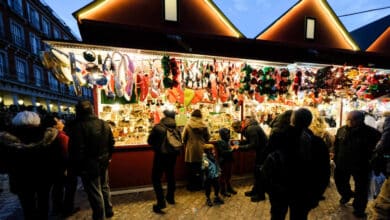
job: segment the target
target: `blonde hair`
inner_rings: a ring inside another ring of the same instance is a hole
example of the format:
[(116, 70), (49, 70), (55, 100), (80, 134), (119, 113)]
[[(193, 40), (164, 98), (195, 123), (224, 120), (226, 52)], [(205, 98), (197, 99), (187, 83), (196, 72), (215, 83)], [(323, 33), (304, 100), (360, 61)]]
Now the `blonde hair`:
[(325, 122), (321, 117), (318, 110), (313, 108), (310, 108), (311, 113), (312, 111), (313, 119), (309, 127), (310, 130), (317, 136), (321, 137), (327, 132), (326, 130), (327, 126)]

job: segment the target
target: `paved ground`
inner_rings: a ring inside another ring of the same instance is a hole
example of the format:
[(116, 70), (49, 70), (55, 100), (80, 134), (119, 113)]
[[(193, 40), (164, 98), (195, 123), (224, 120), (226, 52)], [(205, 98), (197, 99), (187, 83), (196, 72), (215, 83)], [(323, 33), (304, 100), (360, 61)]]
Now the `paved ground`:
[[(269, 201), (254, 203), (244, 196), (244, 192), (251, 188), (251, 178), (238, 178), (233, 182), (238, 194), (229, 198), (225, 198), (225, 204), (218, 206), (209, 207), (205, 205), (205, 197), (203, 192), (189, 192), (183, 187), (178, 187), (176, 195), (176, 204), (167, 206), (165, 215), (159, 215), (152, 212), (152, 206), (155, 201), (154, 193), (149, 188), (143, 189), (146, 191), (134, 190), (130, 190), (126, 192), (114, 192), (112, 198), (115, 214), (112, 219), (128, 220), (161, 219), (185, 219), (183, 220), (200, 219), (204, 220), (213, 219), (261, 219), (270, 219), (269, 211), (270, 207)], [(326, 200), (322, 201), (316, 209), (312, 210), (309, 216), (309, 220), (353, 220), (357, 219), (352, 214), (351, 202), (344, 206), (340, 206), (338, 202), (339, 197), (332, 182), (325, 193)], [(8, 178), (4, 175), (0, 175), (0, 187), (4, 189), (0, 196), (0, 220), (6, 219), (15, 220), (23, 219), (20, 206), (16, 196), (10, 193), (8, 189)], [(91, 211), (85, 194), (80, 187), (77, 193), (76, 202), (76, 206), (81, 207), (80, 211), (68, 219), (80, 220), (87, 219), (91, 219)], [(50, 220), (56, 220), (59, 218), (50, 217)]]

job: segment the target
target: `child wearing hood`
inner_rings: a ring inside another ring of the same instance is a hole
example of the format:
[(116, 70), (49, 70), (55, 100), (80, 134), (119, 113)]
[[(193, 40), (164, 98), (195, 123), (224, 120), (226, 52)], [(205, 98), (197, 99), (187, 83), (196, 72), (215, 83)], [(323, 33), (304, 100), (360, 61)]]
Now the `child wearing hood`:
[[(219, 196), (219, 190), (220, 188), (219, 183), (219, 179), (221, 171), (218, 162), (215, 157), (215, 150), (213, 145), (211, 144), (205, 144), (204, 147), (204, 151), (202, 165), (203, 170), (204, 168), (205, 174), (205, 180), (204, 184), (206, 199), (206, 204), (211, 207), (213, 204), (224, 204), (224, 202)], [(211, 190), (211, 186), (213, 186), (214, 190), (215, 197), (213, 203), (210, 198)]]
[(221, 174), (220, 178), (221, 194), (226, 197), (230, 197), (233, 193), (233, 195), (237, 194), (237, 191), (232, 188), (231, 183), (232, 170), (233, 160), (233, 152), (234, 148), (231, 146), (230, 141), (230, 130), (227, 128), (221, 128), (219, 131), (220, 138), (221, 139), (216, 142), (216, 148), (218, 156), (220, 167), (221, 165)]

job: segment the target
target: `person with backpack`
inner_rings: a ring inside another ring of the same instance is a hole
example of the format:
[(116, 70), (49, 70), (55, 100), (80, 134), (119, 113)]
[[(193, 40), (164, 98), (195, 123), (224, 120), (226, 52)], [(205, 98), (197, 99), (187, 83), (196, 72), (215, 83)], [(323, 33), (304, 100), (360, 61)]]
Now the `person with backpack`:
[[(206, 205), (211, 207), (213, 204), (218, 205), (224, 204), (224, 202), (219, 195), (220, 190), (219, 179), (219, 178), (221, 174), (221, 169), (219, 165), (218, 161), (216, 158), (216, 150), (213, 144), (205, 144), (204, 148), (204, 152), (202, 162), (202, 167), (205, 172), (205, 181), (204, 185), (206, 198)], [(210, 197), (212, 187), (213, 187), (215, 196), (213, 202), (212, 201)]]
[[(346, 125), (339, 128), (336, 134), (333, 153), (334, 154), (335, 170), (334, 177), (337, 190), (341, 196), (340, 203), (342, 205), (348, 203), (351, 198), (354, 197), (353, 206), (354, 209), (353, 214), (357, 217), (365, 217), (365, 211), (368, 200), (368, 193), (371, 169), (369, 161), (371, 158), (376, 145), (380, 137), (380, 132), (364, 123), (365, 116), (362, 111), (352, 111), (348, 113), (346, 120)], [(351, 191), (350, 179), (352, 175), (355, 183), (355, 192)]]
[[(180, 132), (176, 126), (175, 117), (175, 112), (170, 110), (164, 110), (163, 113), (165, 117), (162, 118), (159, 123), (155, 125), (152, 129), (147, 141), (150, 146), (152, 146), (154, 153), (154, 157), (152, 171), (152, 182), (154, 190), (156, 195), (157, 203), (153, 205), (153, 211), (158, 214), (163, 214), (166, 212), (162, 211), (166, 206), (165, 200), (170, 204), (175, 204), (175, 199), (174, 194), (176, 189), (174, 171), (177, 157), (180, 151), (170, 144), (169, 137), (171, 131), (176, 133), (176, 137), (180, 138), (179, 142), (181, 143), (181, 139)], [(162, 177), (164, 172), (167, 180), (167, 193), (165, 197), (164, 194), (161, 182)]]
[[(274, 124), (282, 128), (273, 127), (267, 148), (270, 152), (264, 162), (261, 168), (261, 174), (265, 181), (265, 189), (269, 195), (271, 206), (271, 220), (280, 220), (285, 219), (288, 209), (290, 209), (290, 220), (303, 220), (307, 219), (308, 213), (317, 206), (329, 182), (330, 175), (329, 158), (328, 149), (322, 139), (314, 135), (308, 128), (312, 120), (312, 113), (307, 109), (301, 108), (291, 113), (290, 125), (286, 125), (286, 122)], [(282, 114), (280, 119), (283, 119), (286, 114)]]

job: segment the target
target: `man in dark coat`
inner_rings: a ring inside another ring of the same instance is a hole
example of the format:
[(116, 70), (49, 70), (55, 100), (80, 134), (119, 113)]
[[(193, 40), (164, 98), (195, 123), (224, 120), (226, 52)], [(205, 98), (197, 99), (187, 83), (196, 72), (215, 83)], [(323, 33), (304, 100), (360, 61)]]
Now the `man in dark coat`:
[(265, 152), (267, 141), (267, 137), (265, 133), (258, 123), (255, 119), (251, 117), (247, 117), (244, 121), (243, 128), (239, 124), (233, 123), (233, 129), (237, 132), (242, 133), (245, 138), (243, 142), (239, 144), (239, 150), (256, 150), (255, 164), (254, 179), (254, 184), (251, 191), (246, 192), (245, 195), (251, 197), (251, 201), (256, 202), (265, 200), (265, 193), (260, 174), (259, 175), (260, 168), (265, 158)]
[[(175, 111), (166, 110), (162, 113), (164, 113), (165, 117), (161, 119), (160, 123), (154, 126), (148, 138), (148, 144), (151, 145), (154, 151), (154, 156), (152, 172), (152, 181), (157, 200), (157, 204), (153, 204), (153, 212), (160, 214), (164, 214), (163, 210), (166, 206), (165, 200), (170, 204), (175, 204), (174, 193), (176, 188), (175, 183), (175, 179), (174, 172), (175, 168), (176, 160), (178, 153), (175, 149), (170, 149), (166, 142), (166, 135), (167, 129), (177, 129), (175, 119)], [(161, 182), (162, 176), (164, 172), (167, 180), (167, 194), (165, 198)], [(176, 130), (179, 137), (180, 137), (180, 131)]]
[[(282, 123), (273, 128), (269, 141), (269, 146), (270, 152), (264, 162), (261, 171), (264, 176), (266, 188), (270, 198), (271, 206), (271, 219), (276, 220), (284, 220), (289, 207), (290, 209), (290, 220), (305, 220), (310, 210), (317, 206), (329, 182), (330, 172), (328, 149), (322, 139), (314, 135), (308, 128), (312, 119), (312, 115), (309, 110), (302, 108), (292, 112), (290, 123), (292, 124), (287, 126), (285, 120), (280, 117)], [(291, 113), (287, 111), (282, 117)]]
[(108, 167), (110, 162), (115, 141), (111, 130), (109, 124), (93, 115), (93, 105), (88, 101), (79, 101), (76, 107), (76, 118), (74, 122), (69, 125), (68, 136), (69, 134), (69, 158), (75, 171), (80, 175), (93, 212), (93, 219), (95, 220), (108, 218), (113, 216), (113, 210), (110, 195), (110, 191), (108, 183)]
[[(354, 197), (353, 205), (354, 209), (353, 214), (357, 217), (365, 216), (365, 211), (368, 199), (368, 190), (370, 175), (370, 169), (369, 160), (371, 157), (377, 143), (380, 138), (380, 132), (364, 123), (364, 113), (360, 111), (352, 111), (347, 116), (346, 125), (339, 128), (336, 134), (334, 146), (334, 160), (336, 165), (334, 177), (337, 189), (341, 196), (340, 203), (344, 204), (348, 203), (351, 198)], [(351, 189), (350, 180), (351, 175), (354, 179), (355, 185), (355, 194)]]

